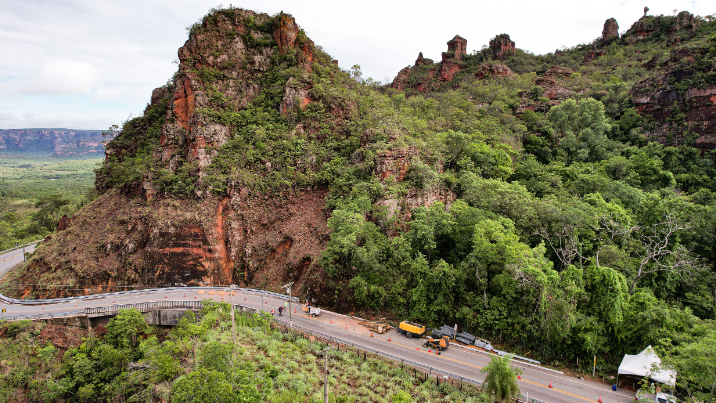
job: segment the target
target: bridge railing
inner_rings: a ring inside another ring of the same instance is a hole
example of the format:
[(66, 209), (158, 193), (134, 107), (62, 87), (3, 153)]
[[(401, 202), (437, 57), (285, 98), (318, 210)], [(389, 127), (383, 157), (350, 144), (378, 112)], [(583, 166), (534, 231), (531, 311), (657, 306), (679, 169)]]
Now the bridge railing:
[[(138, 295), (158, 292), (187, 291), (201, 290), (208, 291), (223, 291), (228, 289), (228, 286), (204, 286), (202, 287), (172, 287), (135, 290), (89, 295), (73, 297), (33, 300), (26, 300), (11, 298), (0, 294), (0, 301), (10, 304), (29, 305), (40, 305), (93, 300), (107, 298), (115, 298), (130, 295)], [(284, 294), (269, 291), (236, 287), (232, 291), (247, 293), (262, 294), (274, 298), (289, 300), (288, 296)], [(291, 302), (299, 302), (299, 298), (295, 297), (290, 297)]]
[(169, 300), (167, 301), (151, 301), (145, 302), (103, 306), (97, 307), (85, 308), (84, 313), (85, 315), (104, 316), (116, 315), (121, 309), (136, 309), (142, 312), (147, 312), (154, 309), (163, 308), (194, 309), (201, 309), (203, 300), (181, 301), (183, 300)]

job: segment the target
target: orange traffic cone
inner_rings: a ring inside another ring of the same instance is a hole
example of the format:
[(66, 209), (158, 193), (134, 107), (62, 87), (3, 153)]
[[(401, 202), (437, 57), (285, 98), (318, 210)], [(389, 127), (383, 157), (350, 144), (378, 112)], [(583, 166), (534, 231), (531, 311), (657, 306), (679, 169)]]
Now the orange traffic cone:
[(183, 297), (184, 297), (185, 299), (186, 295), (185, 293)]
[(197, 299), (197, 296), (194, 296), (194, 299)]
[(415, 347), (417, 348), (415, 349), (419, 351), (419, 347)]
[(518, 375), (517, 379), (521, 379), (521, 375)]
[(168, 298), (165, 294), (165, 299)]
[(295, 307), (294, 309), (294, 313), (297, 313), (297, 311)]
[(600, 394), (598, 402), (601, 403), (602, 403), (602, 398)]
[(372, 331), (371, 333), (371, 337), (374, 337), (374, 335)]
[(428, 352), (431, 353), (431, 349), (430, 348)]
[(391, 338), (390, 335), (388, 341), (391, 342)]
[(247, 300), (246, 296), (244, 300), (247, 301)]
[(553, 388), (551, 380), (548, 387), (550, 388)]
[(346, 331), (348, 329), (348, 325), (346, 325), (345, 327)]

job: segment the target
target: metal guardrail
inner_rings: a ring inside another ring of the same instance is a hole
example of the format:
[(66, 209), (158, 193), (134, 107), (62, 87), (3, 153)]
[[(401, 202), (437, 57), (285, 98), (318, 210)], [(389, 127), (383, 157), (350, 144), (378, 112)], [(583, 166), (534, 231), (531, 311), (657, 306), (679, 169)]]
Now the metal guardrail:
[[(447, 371), (429, 366), (419, 362), (409, 360), (362, 345), (332, 336), (325, 333), (302, 326), (293, 324), (293, 327), (307, 332), (334, 343), (348, 345), (354, 348), (362, 350), (377, 355), (385, 357), (402, 364), (407, 364), (427, 370), (432, 374), (434, 372), (438, 374), (446, 375), (450, 377), (482, 387), (483, 383), (477, 380), (460, 375)], [(547, 403), (533, 398), (527, 398), (524, 394), (518, 397), (528, 402), (537, 403)], [(275, 319), (279, 323), (286, 326), (286, 323)]]
[[(24, 300), (7, 297), (0, 293), (0, 301), (10, 304), (29, 305), (37, 305), (52, 304), (79, 301), (83, 301), (131, 295), (138, 295), (159, 292), (184, 291), (198, 290), (217, 291), (227, 290), (228, 286), (206, 287), (171, 287), (124, 291), (109, 293), (88, 295), (84, 296), (49, 299), (31, 300)], [(262, 294), (271, 297), (286, 300), (290, 298), (287, 295), (279, 293), (261, 290), (244, 288), (233, 288), (234, 291), (247, 293)], [(291, 302), (299, 302), (298, 297), (290, 297)]]
[(27, 247), (41, 242), (44, 240), (39, 240), (31, 242), (25, 244), (14, 247), (6, 250), (0, 251), (0, 255), (1, 255), (17, 250), (24, 248), (22, 247)]
[(84, 312), (87, 315), (96, 315), (103, 316), (116, 315), (121, 309), (136, 309), (142, 312), (147, 312), (153, 309), (159, 308), (202, 309), (203, 300), (182, 301), (180, 300), (172, 300), (170, 301), (151, 301), (147, 302), (133, 303), (86, 308)]
[(2, 319), (7, 320), (14, 320), (37, 319), (35, 320), (44, 319), (50, 319), (71, 317), (75, 317), (84, 315), (84, 310), (77, 310), (75, 311), (71, 311), (59, 313), (45, 313), (30, 315), (4, 315)]

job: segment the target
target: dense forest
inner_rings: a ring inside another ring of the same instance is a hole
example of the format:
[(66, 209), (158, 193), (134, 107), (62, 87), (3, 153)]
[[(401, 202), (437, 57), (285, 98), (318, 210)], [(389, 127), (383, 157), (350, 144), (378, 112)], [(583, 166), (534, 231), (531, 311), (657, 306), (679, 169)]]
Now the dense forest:
[[(684, 399), (712, 402), (716, 376), (716, 153), (708, 145), (709, 131), (695, 122), (687, 95), (716, 86), (716, 22), (713, 17), (645, 16), (619, 37), (600, 37), (593, 42), (539, 56), (519, 49), (504, 50), (510, 36), (498, 35), (488, 46), (458, 59), (449, 49), (440, 65), (421, 56), (403, 77), (402, 88), (363, 77), (359, 65), (344, 72), (299, 29), (294, 46), (286, 46), (276, 30), (287, 15), (259, 16), (232, 8), (213, 11), (190, 29), (190, 36), (241, 41), (251, 53), (273, 48), (263, 59), (247, 56), (238, 66), (230, 59), (219, 66), (224, 48), (207, 46), (191, 54), (183, 54), (179, 73), (153, 98), (144, 115), (124, 123), (122, 133), (108, 144), (109, 154), (96, 176), (96, 188), (102, 195), (89, 208), (121, 193), (127, 197), (189, 200), (228, 197), (242, 189), (274, 199), (289, 199), (297, 187), (326, 189), (325, 206), (330, 234), (316, 266), (322, 270), (320, 303), (341, 309), (358, 309), (435, 326), (453, 322), (512, 351), (563, 366), (584, 365), (575, 369), (587, 372), (591, 357), (597, 355), (597, 372), (613, 375), (624, 354), (636, 354), (650, 344), (678, 371), (677, 392)], [(186, 105), (170, 98), (181, 87), (186, 94), (189, 75), (203, 91), (191, 113), (203, 127), (226, 128), (225, 137), (206, 147), (206, 157), (196, 157), (197, 134), (186, 121)], [(661, 92), (674, 93), (673, 103), (645, 108), (639, 99)], [(458, 67), (450, 80), (442, 80), (433, 73), (450, 62)], [(226, 84), (237, 77), (246, 81), (242, 89)], [(237, 272), (236, 280), (250, 282)]]

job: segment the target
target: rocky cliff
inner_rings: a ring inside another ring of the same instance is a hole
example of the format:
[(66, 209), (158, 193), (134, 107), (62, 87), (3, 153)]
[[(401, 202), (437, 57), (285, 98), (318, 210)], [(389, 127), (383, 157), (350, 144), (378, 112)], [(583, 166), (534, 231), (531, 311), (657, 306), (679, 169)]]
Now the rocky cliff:
[[(354, 93), (362, 89), (307, 37), (292, 16), (283, 13), (273, 16), (234, 8), (214, 11), (193, 27), (188, 40), (178, 51), (180, 66), (171, 84), (154, 90), (144, 115), (125, 123), (121, 134), (107, 145), (105, 164), (97, 173), (96, 186), (101, 195), (40, 247), (25, 270), (17, 273), (19, 282), (33, 283), (32, 279), (106, 292), (122, 285), (140, 286), (237, 284), (278, 290), (283, 283), (294, 280), (296, 290), (320, 284), (325, 275), (317, 262), (328, 241), (329, 193), (326, 175), (331, 175), (330, 161), (340, 161), (344, 152), (359, 145), (370, 152), (352, 155), (350, 160), (370, 167), (368, 172), (388, 186), (404, 181), (412, 160), (420, 153), (413, 147), (393, 146), (404, 134), (382, 128), (362, 129), (352, 138), (353, 127), (360, 127)], [(441, 187), (398, 196), (388, 195), (383, 202), (391, 205), (391, 214), (408, 214), (412, 208), (454, 198)], [(445, 65), (458, 65), (466, 46), (457, 36), (449, 49)], [(60, 289), (49, 291), (28, 287), (20, 295), (55, 296), (66, 294)]]
[[(420, 53), (412, 66), (402, 69), (388, 89), (355, 80), (309, 39), (290, 14), (270, 15), (234, 8), (213, 11), (192, 27), (187, 41), (178, 51), (180, 67), (168, 85), (154, 90), (144, 115), (126, 122), (120, 135), (107, 144), (104, 164), (97, 172), (96, 187), (101, 196), (74, 216), (37, 251), (25, 269), (17, 272), (21, 282), (64, 284), (106, 290), (116, 286), (155, 286), (179, 284), (238, 284), (277, 290), (285, 282), (294, 281), (299, 291), (306, 287), (337, 291), (351, 277), (328, 273), (322, 263), (331, 239), (337, 255), (370, 260), (375, 257), (350, 255), (355, 247), (370, 245), (371, 234), (381, 233), (389, 238), (407, 234), (416, 207), (449, 206), (471, 189), (462, 183), (470, 178), (508, 179), (526, 138), (550, 154), (560, 141), (552, 138), (543, 113), (567, 99), (597, 98), (602, 101), (614, 129), (621, 127), (620, 116), (637, 112), (641, 121), (625, 129), (670, 144), (690, 140), (702, 149), (713, 148), (715, 97), (714, 88), (713, 47), (704, 42), (698, 19), (682, 14), (678, 17), (644, 17), (621, 37), (615, 20), (607, 20), (596, 42), (545, 55), (534, 55), (519, 49), (506, 33), (496, 36), (480, 51), (467, 54), (467, 40), (456, 34), (437, 63)], [(358, 231), (333, 240), (337, 225), (349, 225)], [(22, 293), (35, 296), (63, 294), (29, 287)], [(338, 209), (351, 220), (336, 222), (333, 214)], [(352, 274), (357, 268), (345, 262), (342, 270)]]
[(95, 130), (44, 129), (13, 129), (11, 130), (0, 130), (0, 154), (32, 153), (59, 156), (77, 156), (92, 155), (101, 156), (104, 152), (104, 143), (112, 138), (103, 136), (103, 131)]

